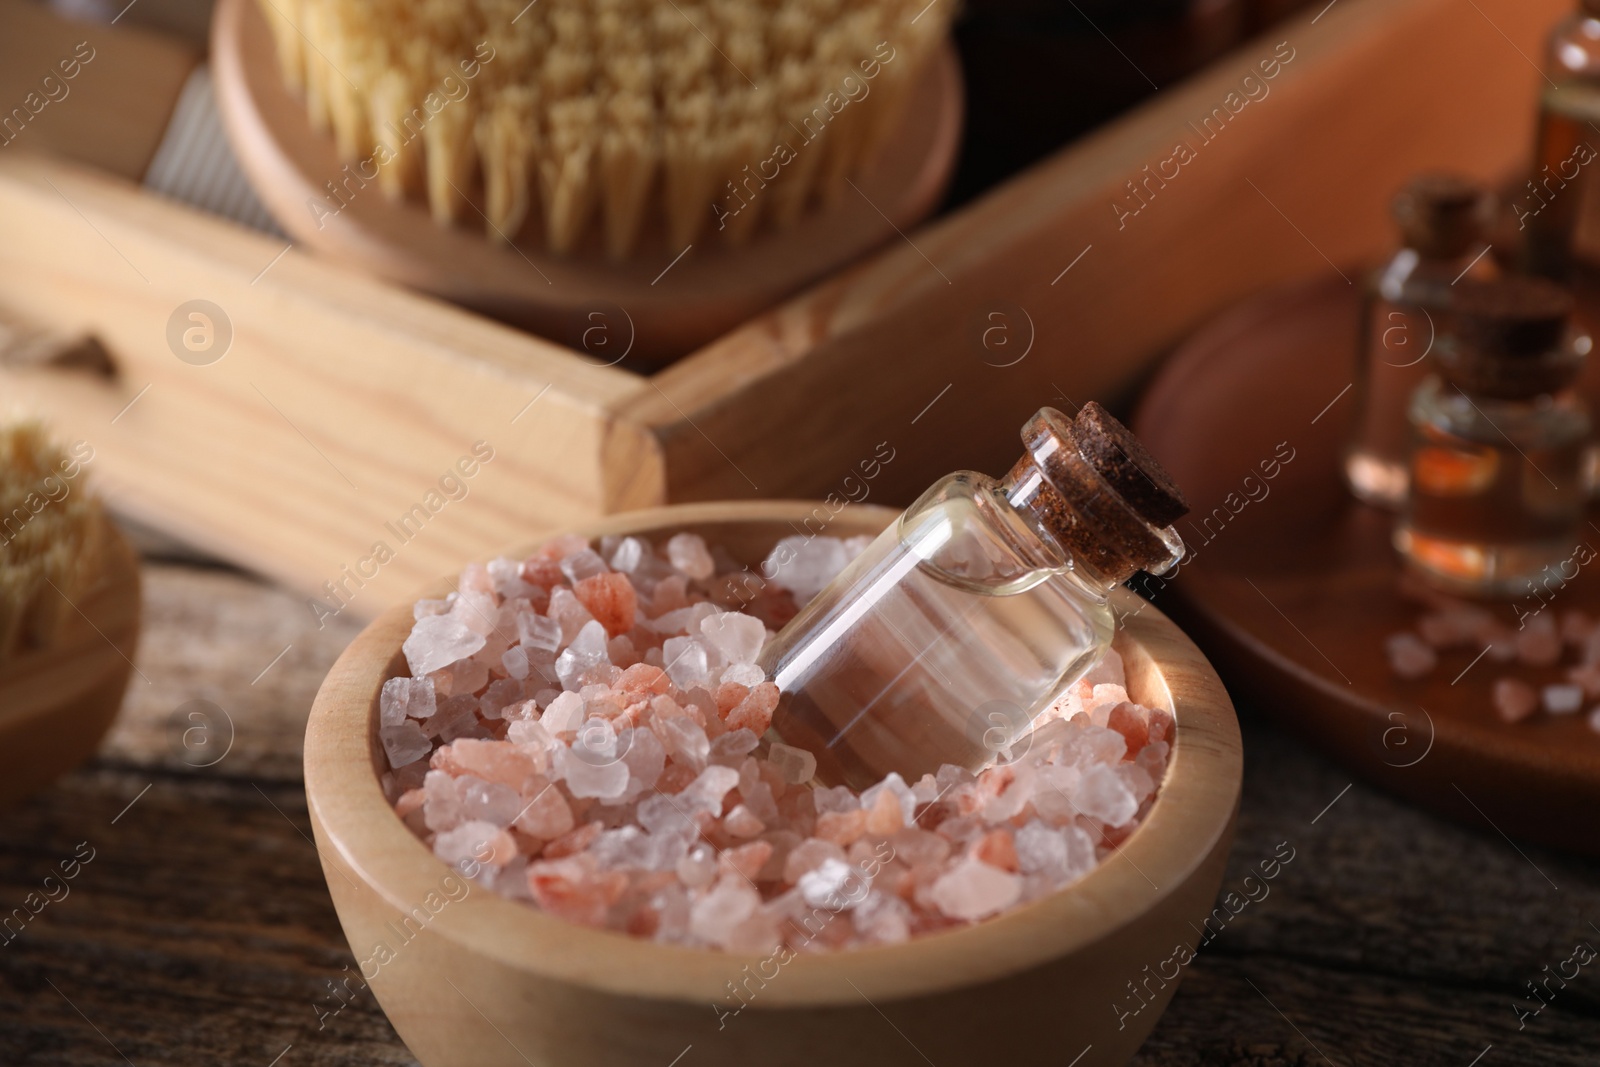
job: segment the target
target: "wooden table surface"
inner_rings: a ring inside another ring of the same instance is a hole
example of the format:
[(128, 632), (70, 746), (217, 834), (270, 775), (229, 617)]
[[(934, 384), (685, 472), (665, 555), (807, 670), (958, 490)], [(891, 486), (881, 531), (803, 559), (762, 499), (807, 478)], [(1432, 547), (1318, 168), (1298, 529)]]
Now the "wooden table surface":
[[(285, 592), (229, 570), (154, 559), (146, 563), (146, 629), (127, 706), (96, 761), (10, 813), (0, 828), (0, 918), (46, 887), (55, 898), (19, 930), (0, 932), (0, 1064), (270, 1067), (414, 1064), (368, 993), (318, 1025), (331, 1000), (327, 983), (353, 963), (327, 894), (311, 840), (300, 778), (302, 731), (322, 675), (358, 627), (338, 619), (319, 632), (304, 604)], [(1375, 792), (1246, 711), (1246, 777), (1239, 828), (1225, 891), (1287, 841), (1295, 855), (1260, 901), (1248, 905), (1198, 954), (1166, 1015), (1135, 1062), (1143, 1067), (1298, 1067), (1302, 1065), (1592, 1065), (1600, 1060), (1600, 958), (1555, 990), (1543, 1010), (1520, 1021), (1514, 1006), (1534, 1007), (1526, 984), (1558, 969), (1581, 940), (1600, 949), (1600, 863), (1506, 841), (1495, 829), (1448, 825)], [(45, 878), (92, 849), (92, 857), (64, 887)], [(207, 700), (223, 713), (194, 719)]]

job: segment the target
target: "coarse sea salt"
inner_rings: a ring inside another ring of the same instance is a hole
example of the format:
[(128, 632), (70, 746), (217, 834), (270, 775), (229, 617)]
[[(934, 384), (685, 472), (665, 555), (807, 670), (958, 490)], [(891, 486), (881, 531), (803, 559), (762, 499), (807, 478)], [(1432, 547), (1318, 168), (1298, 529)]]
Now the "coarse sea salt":
[[(811, 788), (817, 760), (810, 752), (778, 742), (762, 744), (780, 695), (755, 662), (764, 643), (871, 541), (798, 536), (779, 543), (763, 566), (766, 581), (693, 533), (679, 533), (658, 546), (640, 538), (557, 538), (523, 561), (500, 559), (467, 568), (451, 599), (419, 603), (404, 650), (412, 675), (386, 681), (379, 698), (379, 737), (391, 766), (382, 783), (399, 816), (439, 857), (492, 888), (573, 922), (658, 940), (740, 952), (825, 951), (892, 942), (981, 921), (1064, 888), (1089, 872), (1144, 820), (1164, 775), (1175, 725), (1169, 712), (1141, 707), (1127, 694), (1121, 657), (1110, 650), (1045, 713), (1001, 763), (976, 773), (952, 765), (912, 783), (893, 773), (860, 794), (846, 787)], [(1432, 641), (1407, 635), (1403, 656), (1432, 655)], [(1436, 639), (1459, 640), (1468, 620), (1429, 628)]]
[[(1488, 690), (1488, 701), (1500, 719), (1509, 724), (1525, 722), (1541, 710), (1551, 716), (1576, 715), (1587, 701), (1600, 697), (1600, 626), (1584, 611), (1574, 608), (1559, 612), (1542, 604), (1534, 613), (1511, 605), (1498, 617), (1492, 608), (1462, 601), (1422, 586), (1406, 576), (1400, 583), (1401, 595), (1421, 603), (1425, 610), (1417, 619), (1415, 630), (1391, 634), (1384, 639), (1384, 649), (1392, 674), (1409, 682), (1429, 677), (1439, 665), (1439, 652), (1453, 652), (1461, 657), (1449, 670), (1459, 671), (1453, 685), (1467, 678)], [(1523, 676), (1497, 675), (1490, 666), (1478, 666), (1481, 660), (1522, 669)], [(1585, 720), (1596, 733), (1600, 733), (1600, 714), (1591, 713)], [(1548, 675), (1559, 670), (1565, 681), (1550, 681)], [(1515, 627), (1503, 620), (1514, 617)]]

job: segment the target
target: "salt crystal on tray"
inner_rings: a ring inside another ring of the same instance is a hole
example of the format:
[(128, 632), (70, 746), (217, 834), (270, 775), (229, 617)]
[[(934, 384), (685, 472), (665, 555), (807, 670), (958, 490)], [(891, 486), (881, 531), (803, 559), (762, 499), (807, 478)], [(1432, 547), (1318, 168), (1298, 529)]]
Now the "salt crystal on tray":
[(1061, 889), (1090, 871), (1137, 828), (1153, 802), (1168, 762), (1173, 716), (1129, 700), (1120, 657), (1110, 650), (996, 764), (976, 774), (948, 765), (912, 784), (894, 773), (859, 794), (846, 787), (811, 788), (815, 757), (783, 743), (761, 744), (780, 695), (755, 662), (763, 643), (870, 540), (794, 537), (776, 547), (760, 578), (696, 535), (681, 532), (657, 546), (638, 538), (556, 538), (524, 561), (500, 559), (466, 568), (448, 600), (419, 602), (403, 651), (413, 676), (387, 680), (379, 699), (378, 733), (390, 767), (382, 784), (397, 813), (438, 857), (494, 889), (569, 921), (662, 941), (741, 952), (822, 951), (891, 942), (979, 921)]

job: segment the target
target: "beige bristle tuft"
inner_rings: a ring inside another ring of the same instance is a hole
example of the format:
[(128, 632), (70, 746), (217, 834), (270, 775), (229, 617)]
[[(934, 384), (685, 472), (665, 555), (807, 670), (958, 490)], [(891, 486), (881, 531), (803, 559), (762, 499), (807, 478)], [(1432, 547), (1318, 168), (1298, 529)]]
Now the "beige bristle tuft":
[(397, 201), (420, 188), (423, 169), (421, 143), (408, 140), (406, 121), (411, 112), (413, 98), (408, 79), (399, 70), (387, 70), (375, 83), (368, 99), (375, 139), (372, 158), (377, 168), (379, 186), (390, 199)]
[(277, 43), (284, 82), (303, 94), (312, 126), (332, 132), (346, 160), (376, 162), (379, 184), (392, 199), (422, 193), (441, 224), (470, 221), (478, 212), (462, 201), (478, 197), (490, 239), (515, 239), (538, 202), (545, 245), (555, 254), (575, 253), (593, 238), (613, 260), (632, 257), (646, 239), (678, 249), (706, 237), (729, 243), (747, 242), (763, 229), (793, 227), (818, 205), (840, 196), (898, 126), (918, 77), (947, 34), (955, 0), (930, 5), (914, 0), (697, 0), (662, 4), (640, 0), (301, 0), (261, 0)]
[(434, 115), (423, 129), (424, 159), (426, 167), (429, 204), (435, 221), (447, 225), (472, 212), (465, 202), (477, 162), (474, 140), (475, 123), (472, 115), (463, 108), (445, 108)]
[(502, 95), (491, 111), (479, 116), (476, 134), (483, 175), (488, 234), (495, 240), (513, 240), (526, 221), (532, 201), (530, 185), (532, 163), (536, 153), (535, 89), (519, 87)]
[(48, 645), (56, 639), (78, 599), (98, 582), (103, 570), (107, 535), (104, 512), (84, 486), (83, 458), (76, 449), (70, 454), (54, 446), (35, 422), (21, 421), (0, 425), (0, 662), (26, 649)]

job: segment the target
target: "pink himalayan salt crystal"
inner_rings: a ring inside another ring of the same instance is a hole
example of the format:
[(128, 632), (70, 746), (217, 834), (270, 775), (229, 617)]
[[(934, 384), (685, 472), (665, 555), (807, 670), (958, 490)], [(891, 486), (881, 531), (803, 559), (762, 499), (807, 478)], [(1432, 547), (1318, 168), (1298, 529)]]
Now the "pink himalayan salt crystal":
[(784, 881), (793, 884), (797, 883), (802, 875), (826, 861), (832, 859), (843, 861), (845, 857), (845, 851), (836, 843), (815, 838), (808, 838), (792, 848), (786, 859), (783, 875)]
[(568, 582), (575, 587), (587, 578), (605, 573), (608, 569), (604, 559), (592, 549), (586, 546), (576, 552), (564, 556), (559, 562), (559, 569)]
[(1590, 665), (1580, 665), (1567, 669), (1566, 676), (1569, 682), (1579, 686), (1587, 697), (1591, 698), (1600, 697), (1600, 666)]
[[(609, 725), (599, 720), (590, 720), (592, 727), (587, 724), (580, 732), (578, 741), (570, 748), (557, 750), (553, 776), (563, 780), (574, 798), (618, 799), (627, 791), (630, 775), (629, 767), (618, 753), (616, 735)], [(588, 744), (583, 741), (584, 737), (596, 739)]]
[(1521, 721), (1531, 715), (1539, 707), (1539, 696), (1532, 686), (1518, 679), (1512, 678), (1499, 678), (1494, 684), (1492, 692), (1493, 704), (1501, 719), (1509, 723)]
[(668, 540), (666, 547), (667, 558), (672, 567), (691, 579), (702, 580), (710, 578), (715, 572), (715, 564), (703, 538), (693, 533), (679, 533)]
[(627, 885), (627, 876), (619, 871), (600, 871), (592, 858), (585, 855), (574, 855), (555, 860), (528, 863), (527, 874), (531, 895), (541, 908), (571, 922), (591, 926), (603, 926), (610, 906), (623, 894)]
[(1484, 629), (1493, 623), (1493, 618), (1479, 608), (1446, 609), (1424, 615), (1418, 620), (1417, 630), (1421, 640), (1436, 649), (1454, 648), (1473, 642)]
[(856, 933), (866, 944), (893, 944), (905, 941), (911, 936), (912, 909), (905, 901), (895, 896), (874, 890), (851, 912)]
[(735, 664), (753, 663), (766, 639), (766, 628), (759, 620), (751, 616), (735, 612), (720, 612), (703, 618), (698, 626), (708, 643), (720, 653), (724, 661)]
[(797, 883), (801, 898), (811, 908), (824, 908), (835, 912), (847, 910), (859, 901), (852, 890), (863, 885), (864, 879), (857, 867), (843, 860), (828, 858), (815, 867), (801, 875)]
[(758, 735), (764, 734), (770, 726), (779, 698), (779, 691), (776, 685), (770, 682), (764, 682), (747, 692), (743, 699), (727, 713), (726, 723), (730, 729), (748, 729)]
[(434, 840), (434, 854), (451, 866), (460, 869), (470, 861), (495, 867), (503, 866), (517, 855), (515, 843), (500, 827), (485, 821), (467, 821), (452, 830), (440, 833)]
[(755, 841), (730, 848), (720, 853), (715, 860), (717, 869), (723, 871), (735, 874), (750, 881), (755, 881), (774, 853), (774, 845), (767, 841)]
[(865, 831), (879, 837), (890, 837), (905, 826), (904, 815), (900, 801), (892, 792), (885, 790), (879, 792), (873, 801), (871, 808), (864, 810)]
[(1555, 715), (1566, 715), (1575, 713), (1581, 709), (1584, 699), (1584, 691), (1581, 686), (1572, 684), (1553, 684), (1542, 687), (1540, 693), (1542, 706), (1546, 712)]
[[(741, 849), (732, 849), (719, 855), (710, 845), (699, 845), (689, 850), (679, 862), (676, 869), (681, 882), (691, 889), (707, 885), (713, 880), (722, 866), (723, 859), (741, 851)], [(728, 862), (733, 873), (744, 873), (736, 860), (730, 858)], [(741, 848), (749, 848), (766, 842), (758, 842)]]
[(1525, 665), (1538, 667), (1554, 665), (1561, 657), (1562, 643), (1553, 618), (1548, 615), (1540, 614), (1526, 619), (1515, 640), (1518, 660)]
[(399, 768), (416, 762), (429, 755), (433, 748), (432, 741), (415, 721), (405, 720), (396, 725), (382, 725), (378, 733), (391, 767)]
[(847, 846), (855, 842), (867, 831), (868, 813), (860, 809), (846, 812), (825, 812), (817, 816), (815, 831), (817, 837), (842, 846)]
[(1420, 679), (1433, 671), (1437, 664), (1437, 656), (1432, 647), (1417, 635), (1407, 632), (1391, 634), (1384, 642), (1385, 651), (1391, 670), (1399, 677), (1410, 680)]
[(766, 827), (762, 820), (755, 816), (746, 805), (741, 804), (734, 807), (723, 819), (723, 827), (733, 837), (746, 839), (755, 837), (764, 831)]
[(1022, 881), (1017, 875), (1002, 871), (974, 858), (962, 860), (950, 868), (933, 883), (929, 896), (940, 912), (949, 917), (970, 922), (980, 920), (1004, 910), (1017, 902), (1021, 895)]
[(1151, 728), (1147, 713), (1139, 706), (1128, 701), (1124, 701), (1114, 706), (1108, 714), (1106, 726), (1124, 737), (1127, 746), (1126, 753), (1131, 759), (1150, 741)]
[[(1077, 879), (1136, 828), (1165, 769), (1174, 725), (1171, 713), (1131, 702), (1120, 657), (1111, 652), (1065, 694), (1011, 763), (976, 774), (949, 766), (910, 785), (895, 774), (865, 791), (808, 788), (816, 767), (810, 752), (780, 744), (757, 747), (779, 694), (752, 662), (769, 630), (794, 614), (794, 597), (768, 582), (753, 600), (744, 570), (720, 549), (710, 550), (711, 574), (691, 580), (642, 539), (624, 555), (620, 538), (600, 547), (567, 537), (518, 564), (501, 561), (463, 573), (460, 592), (413, 615), (463, 626), (483, 642), (416, 679), (392, 679), (380, 703), (380, 727), (411, 726), (417, 758), (384, 774), (384, 788), (407, 825), (484, 886), (574, 921), (653, 939), (765, 954), (786, 941), (799, 952), (896, 942), (1035, 898)], [(854, 550), (824, 538), (806, 539), (800, 574), (837, 570)], [(792, 923), (815, 912), (815, 901), (851, 914), (809, 934)], [(633, 593), (634, 612), (614, 610)]]
[(1572, 609), (1562, 615), (1559, 622), (1559, 631), (1562, 639), (1565, 643), (1578, 647), (1583, 646), (1596, 629), (1596, 621), (1586, 613), (1577, 609)]
[(542, 751), (508, 742), (462, 738), (441, 747), (434, 753), (432, 763), (435, 768), (447, 771), (454, 776), (468, 775), (518, 788), (531, 776), (548, 767), (548, 759)]
[(512, 824), (516, 829), (541, 840), (553, 840), (571, 832), (575, 824), (571, 808), (560, 790), (551, 782), (541, 777), (529, 778), (524, 794), (524, 805)]
[(1019, 868), (1019, 860), (1015, 847), (1013, 835), (1008, 829), (1001, 828), (990, 831), (980, 838), (973, 848), (972, 853), (974, 857), (993, 867), (1015, 873)]
[(1516, 632), (1507, 627), (1497, 626), (1481, 636), (1486, 643), (1485, 648), (1487, 659), (1492, 662), (1503, 663), (1514, 662), (1517, 658)]
[(752, 915), (762, 902), (760, 895), (746, 880), (736, 875), (724, 875), (717, 880), (712, 889), (692, 904), (690, 914), (690, 930), (694, 935), (711, 944), (724, 945), (732, 939), (735, 928)]
[(841, 542), (832, 538), (797, 535), (780, 540), (759, 569), (763, 575), (771, 575), (774, 583), (791, 591), (799, 604), (804, 605), (839, 574), (851, 557)]
[(607, 572), (593, 575), (577, 582), (573, 589), (575, 595), (596, 621), (600, 622), (608, 634), (614, 637), (628, 632), (634, 628), (637, 600), (635, 589), (630, 579), (624, 574)]
[(416, 621), (402, 648), (413, 676), (420, 677), (471, 656), (485, 645), (487, 639), (480, 633), (474, 632), (453, 616), (430, 616)]
[(437, 707), (433, 684), (429, 678), (402, 678), (386, 680), (380, 692), (380, 723), (387, 726), (398, 726), (408, 717), (419, 720), (426, 720), (436, 713)]
[(723, 668), (720, 679), (724, 683), (730, 682), (750, 688), (767, 681), (766, 673), (757, 665), (753, 663), (733, 663)]
[(1127, 786), (1109, 765), (1097, 764), (1083, 772), (1073, 799), (1078, 810), (1084, 815), (1110, 826), (1119, 826), (1129, 821), (1137, 811), (1138, 803)]

